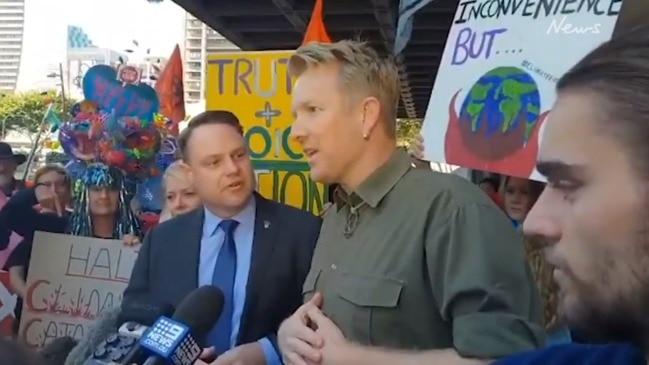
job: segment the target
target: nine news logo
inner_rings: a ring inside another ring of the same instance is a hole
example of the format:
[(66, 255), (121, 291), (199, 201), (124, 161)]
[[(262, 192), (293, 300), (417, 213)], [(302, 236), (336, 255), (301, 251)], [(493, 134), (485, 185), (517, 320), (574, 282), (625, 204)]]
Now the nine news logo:
[(175, 364), (193, 364), (198, 358), (201, 352), (201, 349), (191, 336), (187, 336), (181, 343), (178, 348), (172, 356), (172, 362)]
[(149, 328), (140, 342), (142, 346), (152, 351), (163, 358), (168, 358), (173, 355), (175, 350), (183, 339), (188, 337), (189, 329), (182, 324), (165, 317), (161, 317), (155, 322), (153, 326)]
[(158, 356), (167, 360), (176, 365), (189, 365), (194, 363), (201, 353), (201, 348), (190, 335), (189, 328), (181, 323), (165, 317), (160, 317), (147, 331), (140, 341), (141, 346), (149, 350)]

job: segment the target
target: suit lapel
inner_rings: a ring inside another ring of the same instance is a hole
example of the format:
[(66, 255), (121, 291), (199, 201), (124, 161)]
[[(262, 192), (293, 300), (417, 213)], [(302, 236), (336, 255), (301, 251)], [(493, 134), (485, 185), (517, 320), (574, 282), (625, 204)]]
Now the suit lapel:
[(273, 251), (279, 224), (276, 219), (274, 213), (275, 208), (274, 203), (255, 193), (256, 205), (255, 232), (254, 233), (251, 265), (246, 292), (246, 296), (239, 334), (239, 342), (247, 329), (253, 313), (254, 313), (259, 299), (259, 295), (264, 285), (267, 270), (272, 266), (272, 255)]
[(179, 227), (178, 234), (184, 238), (179, 241), (183, 243), (183, 248), (177, 251), (178, 258), (176, 270), (184, 271), (173, 276), (186, 280), (182, 285), (187, 289), (186, 294), (198, 287), (199, 284), (198, 277), (200, 254), (200, 246), (202, 235), (204, 216), (204, 211), (202, 207), (188, 214), (182, 222), (183, 227)]

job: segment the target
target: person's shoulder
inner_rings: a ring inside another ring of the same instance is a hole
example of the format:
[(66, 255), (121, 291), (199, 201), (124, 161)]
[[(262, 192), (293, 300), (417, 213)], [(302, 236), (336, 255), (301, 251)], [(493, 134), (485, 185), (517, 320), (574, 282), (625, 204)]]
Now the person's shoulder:
[(276, 216), (280, 217), (283, 219), (293, 221), (298, 221), (302, 224), (306, 223), (307, 224), (311, 223), (314, 224), (320, 224), (321, 220), (320, 218), (309, 212), (287, 204), (274, 201), (262, 198), (257, 203), (261, 202), (271, 209), (273, 209)]
[(477, 186), (469, 180), (463, 177), (452, 174), (439, 172), (428, 169), (411, 169), (403, 178), (404, 183), (401, 187), (411, 193), (409, 195), (421, 202), (425, 201), (438, 206), (459, 207), (468, 204), (485, 204), (496, 209), (497, 207), (489, 197)]
[(174, 235), (180, 232), (186, 232), (185, 228), (187, 227), (189, 223), (198, 218), (203, 208), (201, 208), (182, 214), (178, 215), (158, 224), (151, 228), (150, 232), (148, 233), (157, 236), (167, 236), (170, 234)]

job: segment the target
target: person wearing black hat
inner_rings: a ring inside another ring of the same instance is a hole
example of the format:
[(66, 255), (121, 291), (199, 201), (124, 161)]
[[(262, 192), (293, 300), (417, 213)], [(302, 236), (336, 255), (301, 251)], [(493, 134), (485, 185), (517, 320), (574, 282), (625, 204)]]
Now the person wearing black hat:
[(23, 187), (23, 182), (15, 179), (15, 173), (18, 166), (26, 162), (27, 156), (23, 154), (18, 154), (14, 153), (10, 145), (5, 142), (0, 142), (0, 189), (8, 198), (17, 190)]

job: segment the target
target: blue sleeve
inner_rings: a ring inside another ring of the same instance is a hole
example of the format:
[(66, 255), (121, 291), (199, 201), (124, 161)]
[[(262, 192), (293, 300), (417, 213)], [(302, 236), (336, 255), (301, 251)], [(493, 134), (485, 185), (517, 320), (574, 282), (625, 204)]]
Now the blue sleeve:
[(550, 364), (555, 365), (644, 365), (646, 362), (643, 351), (632, 345), (627, 344), (615, 343), (604, 345), (586, 345), (574, 344), (557, 345), (534, 351), (525, 352), (520, 354), (503, 358), (493, 363), (495, 365), (546, 365)]
[(273, 343), (269, 337), (265, 337), (259, 341), (265, 356), (266, 361), (266, 365), (283, 365), (281, 358), (278, 351)]

